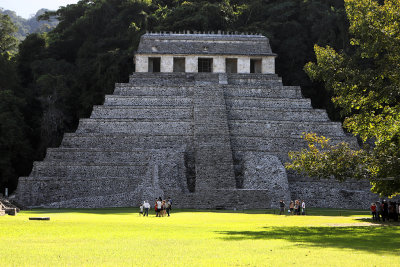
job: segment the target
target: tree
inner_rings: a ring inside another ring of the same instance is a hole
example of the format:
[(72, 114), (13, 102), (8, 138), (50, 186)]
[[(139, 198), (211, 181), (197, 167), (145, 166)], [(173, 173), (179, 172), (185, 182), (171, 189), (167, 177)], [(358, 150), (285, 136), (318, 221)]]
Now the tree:
[(13, 55), (16, 48), (17, 41), (14, 36), (16, 28), (12, 23), (7, 15), (0, 15), (0, 189), (2, 193), (5, 186), (13, 190), (16, 186), (18, 176), (27, 174), (26, 172), (31, 166), (31, 147), (28, 140), (27, 135), (29, 131), (24, 119), (23, 110), (25, 106), (24, 100), (14, 93), (20, 91), (15, 63)]
[(349, 31), (352, 35), (351, 44), (353, 48), (353, 53), (338, 52), (328, 46), (324, 48), (315, 45), (315, 52), (318, 63), (309, 63), (304, 67), (311, 79), (324, 82), (327, 89), (333, 93), (332, 101), (338, 106), (345, 117), (344, 127), (354, 135), (360, 138), (363, 144), (361, 149), (352, 149), (349, 145), (344, 143), (333, 145), (325, 137), (318, 137), (312, 134), (306, 134), (305, 139), (309, 142), (309, 147), (299, 152), (290, 153), (291, 163), (287, 164), (287, 168), (318, 177), (326, 177), (333, 176), (340, 180), (350, 177), (369, 179), (372, 185), (372, 191), (385, 196), (390, 196), (400, 194), (400, 44), (400, 6), (398, 0), (387, 0), (383, 2), (371, 0), (345, 0), (346, 13), (350, 23)]
[(16, 46), (18, 42), (18, 40), (14, 37), (14, 33), (15, 33), (17, 29), (15, 25), (13, 24), (8, 15), (6, 15), (0, 14), (0, 55), (5, 55), (6, 53), (10, 54), (15, 51)]

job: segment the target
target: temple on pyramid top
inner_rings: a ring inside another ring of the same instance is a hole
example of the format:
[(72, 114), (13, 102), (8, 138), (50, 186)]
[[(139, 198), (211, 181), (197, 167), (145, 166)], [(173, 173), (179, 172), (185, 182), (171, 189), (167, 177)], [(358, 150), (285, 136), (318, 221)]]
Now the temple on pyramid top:
[(212, 33), (204, 34), (196, 33), (192, 34), (182, 33), (146, 33), (141, 38), (137, 53), (135, 55), (136, 72), (162, 72), (167, 73), (178, 72), (195, 73), (199, 72), (218, 73), (252, 73), (275, 74), (275, 60), (276, 54), (272, 53), (268, 38), (262, 35), (234, 34), (224, 34), (220, 32), (216, 34)]

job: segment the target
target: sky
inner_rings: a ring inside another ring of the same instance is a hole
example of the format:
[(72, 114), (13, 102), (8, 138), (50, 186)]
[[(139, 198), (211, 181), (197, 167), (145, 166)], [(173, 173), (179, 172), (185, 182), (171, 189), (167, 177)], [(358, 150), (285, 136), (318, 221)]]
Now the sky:
[(16, 12), (18, 16), (20, 16), (26, 19), (29, 18), (36, 13), (39, 9), (44, 8), (51, 10), (57, 10), (61, 6), (65, 6), (69, 4), (73, 4), (78, 2), (80, 0), (0, 0), (0, 7), (6, 10), (11, 10)]

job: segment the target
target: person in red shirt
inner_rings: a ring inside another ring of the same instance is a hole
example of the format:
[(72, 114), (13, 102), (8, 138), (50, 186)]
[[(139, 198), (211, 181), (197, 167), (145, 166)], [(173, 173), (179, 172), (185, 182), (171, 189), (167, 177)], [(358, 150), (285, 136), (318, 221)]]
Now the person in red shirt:
[(372, 218), (375, 222), (376, 221), (378, 220), (377, 215), (377, 208), (375, 203), (372, 203), (370, 207), (370, 209), (372, 214)]

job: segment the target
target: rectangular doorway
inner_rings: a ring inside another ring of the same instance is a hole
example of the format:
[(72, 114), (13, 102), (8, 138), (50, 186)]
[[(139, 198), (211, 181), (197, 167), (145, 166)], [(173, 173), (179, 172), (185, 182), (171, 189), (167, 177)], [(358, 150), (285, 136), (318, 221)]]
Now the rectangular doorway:
[(262, 71), (262, 60), (260, 59), (250, 59), (250, 73), (261, 73)]
[(237, 59), (235, 58), (227, 58), (226, 61), (226, 73), (237, 73)]
[(213, 59), (211, 58), (199, 58), (198, 61), (198, 72), (212, 72), (213, 70), (212, 65), (213, 67)]
[(161, 58), (159, 57), (149, 57), (148, 62), (148, 72), (160, 72)]
[(173, 58), (173, 72), (185, 72), (185, 58)]

